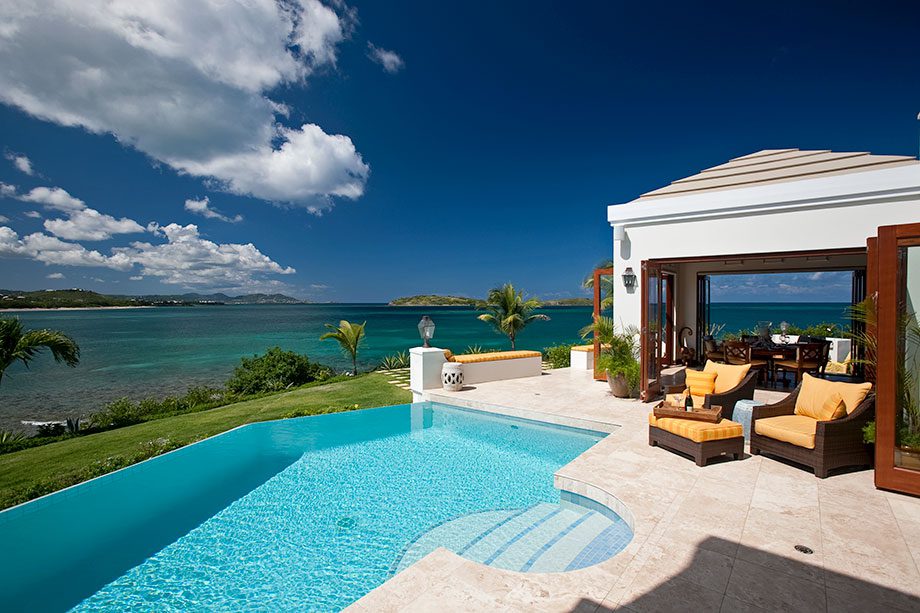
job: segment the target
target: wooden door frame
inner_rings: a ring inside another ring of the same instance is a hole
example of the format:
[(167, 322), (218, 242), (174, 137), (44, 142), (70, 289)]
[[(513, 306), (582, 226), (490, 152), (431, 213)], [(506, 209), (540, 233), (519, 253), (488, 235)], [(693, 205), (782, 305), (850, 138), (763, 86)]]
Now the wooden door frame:
[(900, 289), (900, 269), (898, 261), (898, 247), (918, 244), (917, 240), (920, 235), (920, 223), (879, 227), (874, 265), (869, 276), (876, 276), (875, 282), (867, 286), (875, 286), (878, 292), (877, 309), (876, 428), (876, 455), (875, 486), (920, 496), (920, 472), (895, 466), (894, 460), (897, 401), (897, 362), (901, 357), (898, 348), (898, 321), (900, 314), (898, 301)]
[[(602, 276), (609, 276), (613, 277), (615, 271), (613, 267), (595, 269), (593, 273), (593, 321), (596, 322), (601, 315), (601, 290), (600, 288)], [(593, 357), (594, 371), (593, 376), (595, 381), (602, 381), (606, 380), (606, 374), (600, 370), (598, 365), (600, 353), (600, 340), (596, 331), (593, 333)]]
[(648, 401), (657, 396), (660, 390), (660, 333), (657, 343), (657, 352), (654, 359), (657, 364), (655, 364), (658, 374), (653, 385), (649, 382), (649, 315), (648, 309), (649, 305), (649, 268), (657, 269), (658, 289), (657, 294), (659, 305), (659, 318), (660, 320), (661, 286), (661, 280), (662, 268), (661, 263), (653, 260), (643, 260), (641, 264), (641, 285), (640, 297), (641, 301), (640, 354), (640, 400)]
[(660, 288), (666, 288), (666, 298), (663, 307), (663, 312), (666, 321), (665, 325), (662, 329), (662, 333), (665, 347), (663, 355), (659, 356), (659, 371), (664, 364), (673, 365), (675, 361), (676, 338), (675, 340), (675, 319), (674, 315), (675, 301), (674, 292), (676, 288), (676, 281), (677, 273), (672, 271), (661, 269), (660, 272), (661, 279)]

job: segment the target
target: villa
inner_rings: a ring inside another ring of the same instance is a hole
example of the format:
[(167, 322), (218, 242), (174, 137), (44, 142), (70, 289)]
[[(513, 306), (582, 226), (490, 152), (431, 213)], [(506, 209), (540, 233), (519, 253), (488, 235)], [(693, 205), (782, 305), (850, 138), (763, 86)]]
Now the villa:
[[(410, 349), (412, 404), (249, 424), (1, 512), (0, 528), (8, 563), (0, 583), (12, 609), (248, 608), (370, 611), (713, 611), (920, 610), (920, 454), (916, 378), (920, 349), (913, 338), (920, 287), (920, 164), (913, 157), (782, 149), (748, 154), (606, 210), (613, 229), (613, 268), (594, 272), (614, 276), (614, 320), (640, 330), (640, 399), (615, 397), (595, 367), (602, 343), (580, 349), (570, 368), (544, 370), (539, 351), (514, 351), (456, 356), (434, 344), (434, 322), (426, 316), (418, 326), (425, 346)], [(714, 275), (745, 273), (851, 271), (853, 304), (870, 300), (877, 316), (867, 328), (877, 345), (763, 334), (710, 347), (709, 286)], [(832, 352), (866, 356), (866, 367), (833, 374), (825, 368)], [(599, 284), (595, 283), (595, 314), (600, 315)], [(864, 438), (874, 423), (874, 449)], [(689, 398), (696, 411), (678, 410)]]

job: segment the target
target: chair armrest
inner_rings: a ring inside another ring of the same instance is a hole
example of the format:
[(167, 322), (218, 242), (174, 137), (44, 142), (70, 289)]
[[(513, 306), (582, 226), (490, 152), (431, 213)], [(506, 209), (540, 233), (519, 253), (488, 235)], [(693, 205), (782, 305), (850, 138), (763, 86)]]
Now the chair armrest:
[(874, 418), (875, 406), (875, 393), (870, 393), (857, 407), (853, 412), (843, 418), (831, 421), (823, 421), (818, 423), (816, 434), (823, 434), (825, 436), (837, 438), (849, 435), (857, 436), (861, 442), (863, 436), (862, 429), (868, 422)]
[(800, 388), (796, 388), (789, 396), (776, 403), (768, 405), (761, 405), (753, 407), (752, 412), (752, 425), (757, 419), (794, 414), (796, 400), (799, 392)]
[(688, 388), (685, 384), (683, 385), (675, 385), (663, 386), (663, 394), (670, 394), (681, 393)]
[(753, 399), (754, 391), (756, 384), (757, 372), (749, 372), (745, 377), (735, 388), (719, 394), (707, 394), (706, 399), (705, 406), (709, 407), (715, 405), (722, 406), (724, 414), (731, 416), (734, 406), (738, 400), (747, 399)]

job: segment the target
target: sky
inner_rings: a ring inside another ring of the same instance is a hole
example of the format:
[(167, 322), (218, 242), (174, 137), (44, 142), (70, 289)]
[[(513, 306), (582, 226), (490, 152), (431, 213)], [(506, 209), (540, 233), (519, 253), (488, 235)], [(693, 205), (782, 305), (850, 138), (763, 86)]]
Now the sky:
[[(404, 294), (437, 293), (483, 296), (489, 288), (506, 281), (542, 298), (584, 295), (579, 282), (613, 247), (605, 208), (740, 155), (769, 147), (917, 155), (920, 97), (920, 3), (910, 2), (637, 3), (615, 2), (402, 2), (166, 0), (145, 3), (63, 0), (41, 2), (6, 0), (0, 7), (0, 285), (13, 289), (80, 287), (113, 294), (208, 292), (279, 292), (316, 301), (385, 301)], [(796, 294), (776, 291), (795, 278), (723, 279), (723, 299), (848, 300), (850, 286), (827, 274)]]

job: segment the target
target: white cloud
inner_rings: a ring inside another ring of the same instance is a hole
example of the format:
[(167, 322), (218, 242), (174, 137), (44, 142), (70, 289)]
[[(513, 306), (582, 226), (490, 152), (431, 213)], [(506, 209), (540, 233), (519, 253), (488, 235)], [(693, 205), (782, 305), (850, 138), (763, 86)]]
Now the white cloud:
[(58, 272), (57, 273), (53, 273), (46, 275), (46, 278), (51, 279), (64, 279), (65, 277), (62, 273)]
[(12, 198), (16, 196), (16, 187), (12, 185), (0, 182), (0, 197), (7, 198)]
[(333, 3), (339, 12), (315, 0), (251, 0), (243, 3), (220, 0), (163, 0), (159, 2), (113, 2), (105, 0), (51, 0), (38, 4), (28, 0), (8, 0), (0, 4), (0, 100), (39, 118), (66, 126), (80, 126), (93, 133), (106, 133), (183, 173), (205, 178), (216, 188), (269, 200), (299, 204), (321, 210), (332, 205), (330, 197), (361, 197), (369, 170), (348, 136), (327, 134), (311, 122), (297, 127), (278, 126), (276, 118), (287, 110), (267, 96), (282, 86), (299, 85), (318, 68), (335, 65), (337, 45), (346, 37), (354, 14), (339, 1)]
[(78, 244), (66, 242), (54, 237), (39, 233), (34, 233), (21, 238), (14, 230), (5, 226), (0, 226), (0, 255), (21, 256), (28, 257), (47, 264), (74, 266), (94, 266), (111, 268), (119, 270), (128, 270), (132, 264), (127, 258), (121, 255), (106, 256), (95, 250), (89, 250)]
[(131, 276), (130, 275), (129, 280), (134, 281), (138, 281), (143, 280), (144, 277), (142, 275), (138, 275), (136, 276)]
[(32, 218), (39, 219), (43, 216), (40, 212), (32, 210), (33, 211), (27, 211), (23, 214), (27, 217)]
[[(65, 212), (78, 211), (86, 208), (85, 202), (72, 196), (65, 190), (59, 187), (35, 187), (27, 193), (16, 197), (22, 201), (42, 204), (49, 208)], [(15, 195), (15, 186), (11, 193)]]
[(7, 223), (9, 222), (9, 218), (3, 215), (0, 215), (0, 223)]
[(230, 217), (209, 206), (209, 198), (205, 197), (199, 200), (191, 199), (186, 200), (184, 206), (185, 210), (209, 219), (216, 219), (230, 223), (237, 223), (243, 220), (242, 215), (238, 214), (232, 217)]
[(223, 287), (243, 287), (270, 274), (288, 275), (296, 272), (292, 267), (283, 267), (261, 252), (252, 244), (219, 244), (200, 238), (197, 226), (193, 224), (184, 226), (173, 223), (156, 229), (156, 233), (166, 237), (167, 244), (154, 244), (143, 242), (133, 242), (129, 248), (115, 248), (112, 252), (140, 266), (143, 275), (156, 277), (165, 283), (192, 286)]
[(45, 220), (44, 225), (45, 229), (58, 237), (70, 240), (84, 240), (97, 241), (110, 239), (113, 235), (144, 232), (144, 228), (135, 221), (127, 218), (118, 219), (90, 208), (70, 213), (68, 219), (61, 219)]
[(4, 156), (20, 171), (27, 175), (32, 176), (35, 174), (31, 161), (27, 156), (20, 154), (8, 153)]
[(404, 61), (396, 52), (384, 49), (376, 46), (368, 41), (368, 57), (382, 66), (385, 71), (392, 74), (397, 72), (404, 67)]

